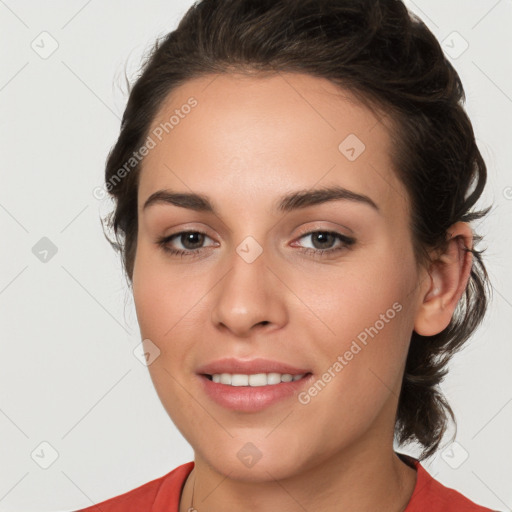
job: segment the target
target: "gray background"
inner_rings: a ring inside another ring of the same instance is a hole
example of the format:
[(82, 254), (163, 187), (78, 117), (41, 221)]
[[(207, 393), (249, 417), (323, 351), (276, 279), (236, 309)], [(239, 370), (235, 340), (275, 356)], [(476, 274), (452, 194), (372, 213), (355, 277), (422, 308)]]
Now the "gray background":
[[(141, 343), (133, 303), (122, 275), (120, 261), (103, 237), (99, 217), (111, 210), (109, 201), (95, 198), (92, 190), (101, 185), (106, 155), (116, 139), (126, 99), (124, 68), (133, 79), (143, 54), (157, 37), (171, 31), (192, 2), (155, 0), (135, 3), (87, 1), (19, 2), (0, 0), (0, 131), (2, 145), (0, 203), (0, 344), (0, 511), (64, 511), (81, 508), (125, 492), (166, 473), (178, 465), (193, 459), (193, 452), (164, 411), (153, 388), (147, 369), (133, 353)], [(494, 299), (484, 323), (463, 352), (455, 357), (443, 387), (459, 422), (455, 445), (447, 445), (424, 466), (439, 480), (481, 504), (504, 511), (512, 508), (512, 395), (510, 321), (512, 310), (512, 272), (510, 268), (512, 195), (512, 143), (509, 130), (512, 119), (512, 1), (476, 0), (461, 2), (457, 0), (420, 0), (406, 2), (411, 10), (419, 14), (440, 41), (461, 76), (467, 95), (467, 110), (473, 122), (479, 146), (488, 165), (489, 181), (481, 205), (495, 204), (487, 220), (476, 225), (484, 236), (485, 257), (494, 289)], [(402, 452), (415, 454), (414, 447)]]

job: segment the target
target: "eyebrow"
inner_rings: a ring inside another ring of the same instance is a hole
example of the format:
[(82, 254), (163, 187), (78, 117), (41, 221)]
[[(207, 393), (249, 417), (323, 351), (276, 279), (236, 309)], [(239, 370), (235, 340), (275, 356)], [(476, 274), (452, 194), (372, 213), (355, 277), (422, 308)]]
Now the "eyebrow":
[[(378, 205), (368, 196), (354, 192), (340, 186), (332, 186), (323, 188), (308, 190), (299, 190), (282, 196), (273, 206), (274, 210), (283, 213), (306, 208), (312, 206), (338, 200), (346, 200), (356, 202), (370, 206), (375, 210), (380, 212)], [(204, 212), (208, 212), (217, 215), (218, 214), (211, 201), (206, 195), (193, 193), (177, 192), (167, 189), (162, 189), (151, 194), (145, 202), (142, 209), (143, 211), (152, 205), (159, 204), (169, 204), (183, 208)]]

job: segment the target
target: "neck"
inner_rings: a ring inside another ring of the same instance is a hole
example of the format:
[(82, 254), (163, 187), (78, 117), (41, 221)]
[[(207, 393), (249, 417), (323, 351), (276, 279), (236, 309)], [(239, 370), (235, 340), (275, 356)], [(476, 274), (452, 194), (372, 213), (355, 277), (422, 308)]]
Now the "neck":
[(349, 454), (345, 452), (306, 469), (299, 474), (294, 469), (293, 476), (277, 479), (271, 477), (271, 471), (267, 472), (269, 478), (264, 481), (243, 481), (220, 474), (208, 463), (196, 455), (194, 468), (187, 479), (180, 500), (179, 512), (188, 512), (192, 508), (198, 512), (224, 512), (239, 511), (264, 512), (275, 508), (283, 512), (296, 512), (299, 508), (324, 512), (338, 512), (342, 510), (361, 512), (375, 509), (390, 512), (404, 512), (414, 490), (416, 482), (416, 470), (401, 461), (391, 448), (386, 454), (369, 451)]

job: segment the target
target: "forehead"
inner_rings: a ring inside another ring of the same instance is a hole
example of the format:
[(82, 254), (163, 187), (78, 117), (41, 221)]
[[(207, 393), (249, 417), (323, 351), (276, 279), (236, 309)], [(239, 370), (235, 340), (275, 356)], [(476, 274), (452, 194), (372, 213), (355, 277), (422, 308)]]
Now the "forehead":
[(336, 184), (373, 197), (386, 213), (395, 214), (397, 208), (407, 208), (405, 192), (392, 169), (391, 155), (390, 118), (381, 113), (374, 112), (363, 105), (351, 94), (325, 79), (297, 73), (280, 73), (266, 76), (249, 76), (237, 74), (210, 75), (188, 81), (172, 91), (162, 104), (148, 131), (155, 144), (143, 161), (139, 189), (139, 205), (156, 190), (167, 187), (186, 192), (192, 191), (219, 198), (219, 202), (245, 194), (246, 201), (271, 202), (273, 198), (287, 191)]

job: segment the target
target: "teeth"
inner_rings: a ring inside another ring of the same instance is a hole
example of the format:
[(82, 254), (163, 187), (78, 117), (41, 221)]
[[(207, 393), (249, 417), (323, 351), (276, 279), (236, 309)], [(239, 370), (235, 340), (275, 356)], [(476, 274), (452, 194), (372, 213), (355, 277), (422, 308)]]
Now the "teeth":
[(224, 373), (220, 374), (215, 374), (211, 376), (213, 382), (234, 386), (250, 386), (254, 387), (278, 384), (282, 382), (289, 382), (301, 379), (306, 374), (301, 374), (292, 376), (291, 374), (270, 373), (250, 374), (252, 375), (244, 374), (235, 374)]

